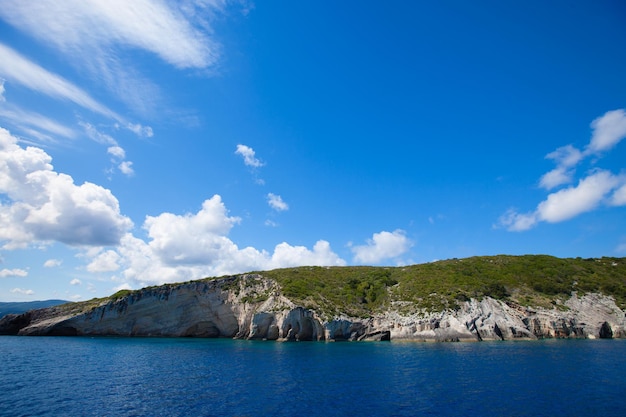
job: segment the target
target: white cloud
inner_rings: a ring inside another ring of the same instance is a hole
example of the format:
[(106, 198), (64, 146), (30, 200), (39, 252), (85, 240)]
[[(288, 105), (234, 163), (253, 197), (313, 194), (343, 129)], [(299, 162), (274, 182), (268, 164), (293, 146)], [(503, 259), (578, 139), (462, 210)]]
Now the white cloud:
[[(91, 73), (94, 79), (105, 85), (135, 111), (145, 114), (153, 112), (154, 102), (160, 100), (160, 87), (146, 79), (128, 60), (124, 59), (126, 51), (146, 50), (175, 68), (208, 69), (218, 61), (220, 47), (212, 38), (212, 29), (207, 20), (223, 7), (222, 2), (204, 1), (166, 2), (158, 0), (138, 0), (130, 2), (122, 0), (101, 1), (95, 0), (67, 0), (60, 2), (52, 0), (29, 2), (6, 0), (0, 9), (0, 16), (8, 23), (67, 55), (67, 61)], [(126, 127), (140, 135), (150, 137), (152, 133), (151, 129), (141, 127), (133, 130), (135, 125), (124, 123)]]
[(130, 290), (133, 288), (127, 283), (122, 283), (122, 284), (113, 288), (113, 291), (114, 293), (122, 290)]
[[(94, 100), (90, 95), (78, 87), (61, 77), (48, 71), (40, 66), (30, 61), (12, 49), (1, 43), (0, 44), (0, 76), (4, 77), (7, 81), (14, 82), (33, 90), (61, 100), (67, 100), (92, 111), (121, 121), (121, 117), (116, 114), (103, 105)], [(5, 10), (6, 3), (3, 6), (0, 10)]]
[(16, 27), (33, 35), (44, 42), (52, 44), (64, 51), (79, 53), (89, 48), (104, 51), (118, 45), (151, 51), (165, 61), (179, 68), (204, 68), (213, 64), (217, 58), (217, 48), (213, 41), (202, 32), (195, 28), (181, 10), (175, 7), (176, 3), (146, 0), (137, 0), (130, 2), (123, 0), (111, 0), (104, 2), (96, 0), (66, 0), (61, 2), (53, 0), (41, 0), (33, 3), (16, 0), (5, 0), (0, 11), (2, 17)]
[(280, 196), (272, 193), (268, 193), (267, 197), (268, 201), (268, 203), (272, 209), (276, 210), (277, 211), (285, 211), (289, 209), (289, 208), (288, 204), (284, 202)]
[(141, 137), (152, 137), (154, 133), (153, 134), (153, 129), (149, 126), (142, 126), (141, 124), (137, 124), (127, 123), (126, 128), (133, 132), (137, 135)]
[(107, 134), (101, 132), (96, 129), (96, 127), (89, 123), (83, 122), (82, 121), (78, 123), (84, 129), (87, 136), (97, 143), (105, 145), (109, 145), (112, 147), (116, 147), (118, 144), (114, 138)]
[(7, 131), (0, 128), (0, 194), (4, 194), (8, 197), (9, 203), (0, 203), (0, 242), (4, 241), (3, 248), (8, 249), (27, 246), (35, 242), (57, 241), (71, 245), (108, 245), (117, 244), (124, 233), (133, 226), (131, 220), (120, 214), (118, 201), (109, 190), (89, 182), (77, 186), (69, 175), (55, 172), (50, 163), (52, 158), (40, 148), (30, 147), (24, 149), (17, 145), (17, 140)]
[(355, 262), (371, 264), (377, 263), (383, 260), (398, 257), (407, 252), (412, 245), (411, 241), (406, 236), (404, 230), (397, 230), (393, 232), (383, 231), (379, 233), (374, 233), (371, 239), (368, 240), (366, 245), (356, 246), (352, 248)]
[[(0, 76), (11, 82), (16, 83), (37, 92), (62, 101), (69, 101), (93, 112), (115, 120), (125, 127), (141, 136), (152, 136), (152, 128), (128, 122), (118, 114), (92, 98), (90, 94), (62, 77), (47, 70), (26, 58), (6, 45), (0, 43)], [(2, 116), (20, 124), (27, 124), (44, 129), (50, 132), (68, 137), (75, 137), (74, 132), (36, 113), (30, 113), (14, 107), (3, 109)], [(0, 8), (0, 12), (5, 8)]]
[(513, 209), (509, 209), (506, 213), (499, 218), (498, 224), (494, 226), (495, 228), (502, 227), (509, 231), (524, 231), (529, 229), (535, 226), (538, 221), (536, 212), (522, 214), (518, 213)]
[(70, 285), (77, 286), (82, 284), (82, 283), (79, 279), (75, 278), (70, 281)]
[(314, 246), (312, 251), (303, 246), (292, 246), (284, 242), (276, 246), (270, 261), (269, 261), (267, 269), (301, 266), (342, 266), (347, 263), (331, 250), (330, 244), (326, 241), (320, 239)]
[(163, 213), (155, 217), (147, 216), (144, 226), (151, 240), (150, 247), (165, 263), (173, 265), (184, 264), (211, 263), (217, 260), (226, 253), (233, 249), (234, 244), (225, 237), (235, 223), (239, 223), (240, 219), (236, 217), (229, 217), (226, 208), (218, 194), (203, 203), (202, 208), (198, 213), (181, 216), (168, 213)]
[[(546, 199), (539, 204), (534, 212), (520, 213), (511, 209), (499, 218), (497, 227), (503, 227), (510, 231), (523, 231), (531, 228), (541, 221), (553, 223), (568, 220), (583, 213), (591, 211), (602, 205), (615, 206), (626, 205), (626, 175), (614, 175), (609, 171), (601, 169), (596, 169), (580, 180), (576, 186), (571, 186), (549, 194)], [(562, 146), (545, 157), (554, 160), (557, 164), (556, 168), (546, 173), (540, 178), (539, 185), (548, 190), (572, 182), (576, 166), (585, 158), (611, 149), (626, 137), (626, 111), (622, 109), (606, 112), (603, 116), (595, 119), (591, 124), (593, 131), (591, 139), (584, 152), (570, 145)]]
[[(123, 236), (118, 247), (110, 251), (119, 254), (119, 258), (109, 254), (120, 268), (116, 275), (115, 280), (138, 286), (149, 284), (159, 284), (167, 282), (177, 282), (209, 276), (216, 276), (291, 266), (316, 265), (322, 266), (345, 265), (345, 261), (333, 252), (328, 242), (320, 240), (310, 249), (303, 246), (293, 246), (284, 242), (276, 245), (272, 253), (251, 247), (240, 248), (227, 236), (233, 226), (241, 221), (238, 217), (230, 216), (219, 195), (216, 195), (204, 202), (199, 212), (182, 215), (163, 213), (155, 217), (147, 216), (143, 227), (147, 232), (149, 240), (145, 241), (136, 237), (129, 233)], [(97, 261), (102, 261), (102, 253), (96, 250), (90, 250), (82, 256), (92, 259), (90, 266)]]
[(571, 145), (566, 145), (546, 155), (546, 159), (552, 159), (557, 163), (557, 167), (551, 171), (543, 175), (540, 180), (540, 185), (541, 187), (549, 190), (563, 184), (571, 182), (574, 173), (572, 168), (581, 160), (583, 156), (582, 153)]
[(27, 271), (23, 269), (5, 269), (7, 268), (0, 270), (0, 278), (15, 277), (25, 277), (28, 275), (28, 271)]
[(255, 151), (251, 148), (245, 145), (238, 144), (235, 153), (241, 155), (244, 160), (244, 164), (251, 167), (256, 168), (260, 167), (265, 164), (255, 157)]
[(118, 253), (112, 250), (108, 250), (98, 254), (87, 266), (87, 271), (94, 273), (109, 272), (118, 270), (120, 267), (119, 263), (120, 257)]
[(129, 161), (122, 161), (118, 166), (118, 167), (122, 173), (128, 176), (130, 176), (134, 175), (134, 169), (132, 168), (133, 162)]
[(60, 266), (62, 263), (62, 261), (57, 259), (49, 259), (44, 262), (43, 266), (47, 268), (52, 268)]
[(572, 181), (573, 174), (572, 170), (565, 169), (564, 167), (558, 167), (541, 176), (539, 183), (540, 187), (550, 190), (561, 185), (569, 183)]
[(626, 205), (626, 184), (624, 184), (615, 191), (611, 197), (610, 201), (610, 205), (617, 206), (621, 206)]
[(606, 113), (602, 116), (594, 120), (591, 124), (593, 131), (592, 137), (587, 149), (588, 152), (595, 153), (606, 151), (610, 149), (626, 137), (626, 111), (623, 109), (618, 109)]
[(112, 146), (107, 149), (107, 153), (108, 153), (113, 156), (120, 159), (124, 159), (125, 157), (125, 153), (124, 149), (118, 146)]
[[(30, 134), (31, 132), (30, 128), (32, 127), (43, 130), (55, 135), (70, 138), (76, 138), (76, 133), (74, 130), (52, 120), (40, 114), (23, 110), (23, 109), (7, 104), (0, 107), (0, 117), (1, 117), (9, 121), (16, 127), (25, 132)], [(38, 139), (44, 138), (49, 141), (53, 141), (53, 139), (47, 136), (43, 136), (39, 132), (36, 136)]]
[(538, 219), (552, 223), (570, 219), (578, 215), (595, 209), (601, 202), (609, 192), (619, 185), (620, 179), (607, 171), (599, 171), (581, 180), (576, 187), (570, 187), (548, 195), (547, 199), (539, 204), (537, 208)]
[(13, 288), (10, 292), (15, 294), (32, 295), (34, 294), (34, 291), (30, 289)]
[[(607, 171), (599, 170), (580, 180), (577, 186), (572, 186), (550, 194), (539, 204), (534, 212), (523, 214), (518, 213), (514, 210), (510, 210), (499, 219), (499, 225), (510, 231), (525, 231), (535, 226), (538, 222), (543, 221), (553, 223), (565, 221), (584, 213), (594, 210), (603, 203), (607, 204), (620, 205), (622, 194), (622, 190), (625, 186), (626, 178), (622, 176), (616, 176)], [(613, 195), (612, 199), (608, 198), (617, 187), (621, 187)]]
[[(108, 145), (107, 152), (109, 154), (114, 158), (110, 159), (112, 163), (117, 163), (118, 169), (124, 174), (128, 176), (134, 175), (134, 169), (132, 168), (133, 162), (129, 161), (125, 161), (126, 153), (124, 149), (118, 145), (118, 142), (110, 135), (100, 132), (91, 124), (83, 122), (79, 122), (79, 125), (83, 127), (88, 136), (93, 140), (101, 144)], [(109, 171), (110, 172), (114, 171), (112, 167)]]
[(546, 159), (551, 159), (555, 161), (559, 166), (566, 167), (570, 167), (574, 166), (583, 158), (583, 154), (576, 148), (571, 145), (567, 145), (562, 147), (561, 147), (550, 153), (546, 155)]

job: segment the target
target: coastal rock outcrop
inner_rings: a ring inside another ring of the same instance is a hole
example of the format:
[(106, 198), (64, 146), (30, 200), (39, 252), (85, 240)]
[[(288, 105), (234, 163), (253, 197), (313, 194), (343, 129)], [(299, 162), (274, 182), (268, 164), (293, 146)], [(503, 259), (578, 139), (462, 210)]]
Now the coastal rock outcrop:
[(0, 334), (37, 335), (104, 335), (182, 337), (219, 337), (291, 341), (329, 341), (354, 340), (477, 341), (552, 338), (626, 338), (626, 316), (611, 297), (592, 293), (579, 296), (575, 293), (561, 305), (551, 308), (532, 308), (487, 297), (465, 301), (455, 308), (437, 312), (422, 311), (407, 313), (393, 303), (383, 311), (366, 318), (342, 316), (328, 318), (324, 312), (299, 306), (282, 294), (280, 286), (274, 281), (259, 274), (247, 274), (238, 276), (154, 287), (119, 295), (92, 305), (87, 303), (65, 305), (30, 311), (19, 315), (9, 315), (0, 319)]

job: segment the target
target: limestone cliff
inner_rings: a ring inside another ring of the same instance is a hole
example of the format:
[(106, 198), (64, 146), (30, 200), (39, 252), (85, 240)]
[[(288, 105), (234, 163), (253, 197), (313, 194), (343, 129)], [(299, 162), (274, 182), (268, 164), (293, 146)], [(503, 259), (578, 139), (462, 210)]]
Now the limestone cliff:
[(424, 311), (404, 313), (400, 302), (393, 302), (385, 308), (366, 317), (353, 317), (343, 314), (330, 317), (323, 308), (304, 308), (283, 295), (278, 283), (259, 274), (244, 275), (148, 288), (113, 298), (82, 303), (75, 303), (6, 316), (0, 320), (0, 334), (39, 335), (99, 335), (193, 337), (220, 337), (277, 340), (378, 340), (469, 341), (551, 338), (626, 338), (625, 312), (618, 307), (612, 297), (594, 293), (579, 296), (575, 293), (562, 304), (551, 308), (531, 308), (489, 297), (462, 302), (455, 308), (435, 313)]

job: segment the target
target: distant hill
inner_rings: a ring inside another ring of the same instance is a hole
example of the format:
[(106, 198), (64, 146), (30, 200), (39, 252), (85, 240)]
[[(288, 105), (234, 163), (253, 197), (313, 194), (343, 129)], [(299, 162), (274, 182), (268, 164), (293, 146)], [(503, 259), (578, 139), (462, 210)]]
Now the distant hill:
[(0, 302), (0, 318), (8, 314), (20, 314), (30, 310), (50, 307), (67, 303), (69, 301), (61, 300), (45, 300), (43, 301), (21, 302)]

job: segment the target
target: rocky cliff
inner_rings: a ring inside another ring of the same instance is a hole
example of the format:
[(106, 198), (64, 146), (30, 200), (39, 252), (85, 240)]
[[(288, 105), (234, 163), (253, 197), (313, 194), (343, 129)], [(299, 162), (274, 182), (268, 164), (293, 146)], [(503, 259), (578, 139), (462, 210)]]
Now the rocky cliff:
[(444, 341), (469, 341), (556, 338), (626, 338), (626, 314), (616, 304), (612, 297), (596, 293), (588, 293), (579, 297), (575, 292), (564, 302), (550, 308), (540, 307), (532, 308), (486, 296), (461, 302), (457, 306), (438, 312), (419, 311), (405, 312), (403, 301), (396, 301), (366, 317), (354, 317), (344, 314), (330, 316), (321, 308), (304, 308), (285, 296), (279, 283), (260, 274), (244, 275), (148, 288), (105, 299), (35, 310), (23, 314), (6, 316), (0, 320), (0, 334), (37, 335), (109, 335), (132, 336), (211, 337), (304, 341), (319, 340), (391, 340)]

